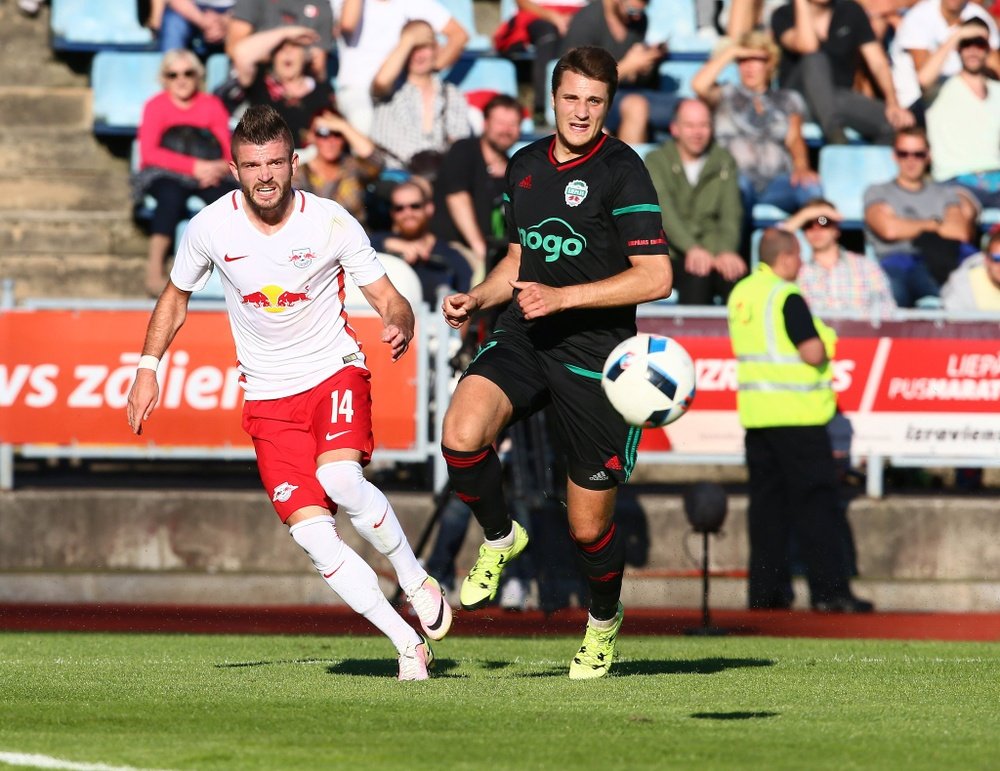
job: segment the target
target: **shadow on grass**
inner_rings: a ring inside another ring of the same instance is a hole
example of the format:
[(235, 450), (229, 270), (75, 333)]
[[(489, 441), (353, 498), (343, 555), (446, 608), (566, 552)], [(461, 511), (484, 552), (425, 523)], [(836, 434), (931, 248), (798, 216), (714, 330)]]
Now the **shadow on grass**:
[(335, 659), (303, 658), (301, 659), (291, 659), (269, 660), (238, 662), (229, 662), (214, 664), (215, 668), (223, 669), (232, 668), (245, 668), (282, 665), (317, 664), (322, 663), (332, 663), (337, 660)]
[(780, 716), (780, 713), (769, 711), (757, 711), (753, 712), (741, 711), (733, 712), (703, 712), (693, 713), (689, 716), (694, 719), (715, 720), (725, 721), (728, 720), (747, 720), (771, 718)]
[(732, 669), (775, 666), (776, 662), (772, 659), (711, 657), (697, 660), (623, 660), (614, 664), (612, 673), (617, 676), (662, 675), (703, 674), (714, 674)]
[[(326, 671), (332, 675), (374, 677), (396, 677), (398, 673), (398, 662), (394, 659), (348, 659), (331, 664)], [(437, 658), (434, 662), (431, 672), (432, 678), (465, 678), (469, 676), (453, 673), (459, 666), (459, 662), (451, 659), (443, 659)]]

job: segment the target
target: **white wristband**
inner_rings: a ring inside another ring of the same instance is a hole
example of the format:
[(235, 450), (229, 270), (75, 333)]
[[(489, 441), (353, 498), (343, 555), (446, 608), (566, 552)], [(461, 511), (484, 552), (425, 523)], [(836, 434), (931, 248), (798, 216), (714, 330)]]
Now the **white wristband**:
[(148, 369), (156, 372), (159, 364), (159, 358), (151, 355), (141, 355), (136, 369)]

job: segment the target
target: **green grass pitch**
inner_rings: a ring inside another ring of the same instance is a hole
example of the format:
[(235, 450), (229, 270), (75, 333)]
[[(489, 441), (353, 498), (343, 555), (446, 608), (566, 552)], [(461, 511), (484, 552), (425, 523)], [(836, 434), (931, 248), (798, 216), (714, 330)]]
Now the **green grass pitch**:
[(0, 758), (28, 752), (75, 763), (153, 769), (609, 769), (983, 769), (1000, 767), (1000, 650), (993, 644), (744, 638), (622, 637), (612, 677), (576, 683), (566, 677), (567, 662), (580, 641), (575, 638), (450, 638), (437, 644), (436, 678), (422, 683), (397, 683), (392, 646), (380, 637), (224, 636), (0, 633)]

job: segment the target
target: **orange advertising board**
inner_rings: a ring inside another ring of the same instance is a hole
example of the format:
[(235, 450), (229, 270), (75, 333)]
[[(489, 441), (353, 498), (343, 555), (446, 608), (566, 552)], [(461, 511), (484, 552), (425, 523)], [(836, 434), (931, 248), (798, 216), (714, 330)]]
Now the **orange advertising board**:
[[(145, 310), (76, 310), (18, 309), (0, 312), (0, 439), (1, 443), (157, 447), (252, 448), (240, 425), (243, 396), (226, 312), (192, 310), (159, 367), (160, 401), (141, 437), (131, 435), (124, 410), (150, 313)], [(379, 341), (383, 323), (376, 315), (351, 315), (350, 324), (356, 331), (372, 373), (372, 391), (376, 448), (406, 451), (418, 447), (417, 416), (426, 406), (418, 403), (418, 364), (422, 349), (415, 345), (401, 360), (392, 363), (387, 346)]]

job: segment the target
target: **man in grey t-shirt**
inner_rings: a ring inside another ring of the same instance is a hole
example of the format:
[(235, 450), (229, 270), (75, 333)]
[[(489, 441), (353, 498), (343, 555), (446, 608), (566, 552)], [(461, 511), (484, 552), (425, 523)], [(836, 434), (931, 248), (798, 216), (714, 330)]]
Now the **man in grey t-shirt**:
[(894, 141), (894, 153), (899, 169), (897, 177), (889, 182), (871, 186), (864, 192), (864, 213), (866, 237), (872, 244), (883, 268), (889, 276), (898, 307), (912, 307), (923, 297), (938, 297), (940, 285), (958, 264), (961, 244), (969, 240), (973, 232), (972, 223), (964, 211), (955, 188), (931, 182), (926, 176), (930, 161), (930, 148), (923, 128), (909, 128), (898, 131)]

